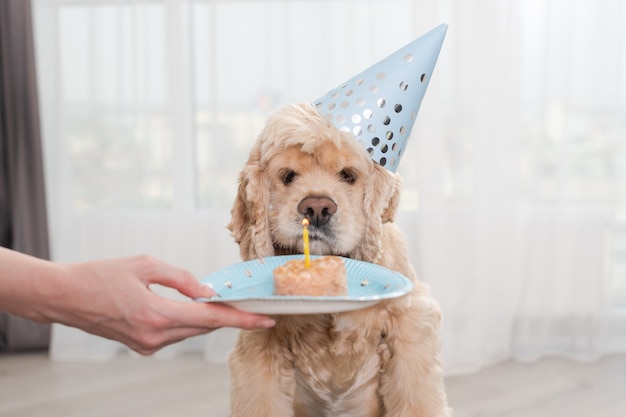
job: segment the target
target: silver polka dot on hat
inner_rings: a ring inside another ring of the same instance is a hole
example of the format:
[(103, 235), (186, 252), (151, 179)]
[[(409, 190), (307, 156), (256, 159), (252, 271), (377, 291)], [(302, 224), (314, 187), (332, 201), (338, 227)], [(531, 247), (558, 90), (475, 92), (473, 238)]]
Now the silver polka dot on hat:
[(357, 140), (366, 148), (373, 160), (394, 173), (397, 169), (408, 140), (441, 48), (447, 29), (447, 25), (442, 24), (341, 85), (314, 102), (317, 111), (340, 130), (352, 133)]

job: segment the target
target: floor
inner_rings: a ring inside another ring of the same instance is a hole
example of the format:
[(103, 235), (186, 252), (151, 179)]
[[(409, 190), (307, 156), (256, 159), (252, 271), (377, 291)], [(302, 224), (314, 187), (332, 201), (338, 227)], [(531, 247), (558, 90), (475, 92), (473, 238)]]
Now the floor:
[[(205, 362), (201, 356), (190, 355), (171, 360), (126, 356), (104, 363), (62, 363), (49, 361), (45, 354), (0, 355), (0, 417), (114, 416), (187, 417), (224, 417), (228, 415), (228, 369), (223, 365), (215, 365)], [(446, 378), (449, 401), (458, 417), (626, 417), (626, 356), (609, 356), (597, 362), (581, 363), (555, 358), (545, 359), (531, 365), (512, 362), (503, 363), (474, 374)]]

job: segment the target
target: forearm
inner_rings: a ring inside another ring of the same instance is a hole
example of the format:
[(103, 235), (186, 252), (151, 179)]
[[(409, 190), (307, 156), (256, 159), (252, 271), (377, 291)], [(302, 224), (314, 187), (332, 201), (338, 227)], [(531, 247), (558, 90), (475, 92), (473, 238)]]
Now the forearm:
[(40, 259), (0, 247), (0, 310), (39, 322), (52, 322), (48, 307), (61, 290), (65, 266)]

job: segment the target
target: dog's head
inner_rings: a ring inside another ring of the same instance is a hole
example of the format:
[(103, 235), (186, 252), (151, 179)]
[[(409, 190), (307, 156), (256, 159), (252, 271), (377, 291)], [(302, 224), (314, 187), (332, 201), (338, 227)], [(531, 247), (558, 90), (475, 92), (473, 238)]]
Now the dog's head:
[(372, 161), (365, 149), (348, 133), (337, 130), (310, 105), (305, 103), (288, 107), (271, 116), (258, 138), (240, 175), (238, 194), (232, 210), (232, 219), (228, 226), (240, 248), (242, 258), (249, 259), (267, 256), (303, 253), (301, 220), (305, 217), (310, 220), (311, 254), (338, 255), (374, 262), (381, 252), (380, 241), (383, 223), (393, 221), (396, 213), (399, 197), (399, 177)]

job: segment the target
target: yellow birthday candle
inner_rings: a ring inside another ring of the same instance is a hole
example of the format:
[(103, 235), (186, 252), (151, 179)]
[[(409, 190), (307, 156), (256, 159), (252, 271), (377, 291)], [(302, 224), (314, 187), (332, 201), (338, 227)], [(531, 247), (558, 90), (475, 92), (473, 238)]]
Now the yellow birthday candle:
[(304, 254), (305, 258), (304, 263), (305, 267), (308, 268), (310, 267), (310, 253), (309, 238), (309, 234), (308, 229), (309, 221), (306, 217), (302, 220), (303, 230), (303, 238)]

